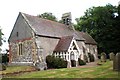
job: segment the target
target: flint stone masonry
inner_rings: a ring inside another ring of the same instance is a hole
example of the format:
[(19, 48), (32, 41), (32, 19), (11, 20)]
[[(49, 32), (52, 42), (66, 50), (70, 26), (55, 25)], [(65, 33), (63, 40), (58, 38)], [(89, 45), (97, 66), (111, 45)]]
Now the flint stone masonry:
[[(33, 46), (32, 45), (34, 44), (32, 40), (27, 40), (23, 42), (11, 43), (11, 49), (12, 53), (11, 51), (12, 55), (12, 59), (11, 57), (12, 61), (13, 62), (33, 62), (33, 58), (32, 55), (33, 57), (32, 49), (33, 51)], [(18, 49), (19, 44), (22, 44), (22, 55), (19, 55), (19, 47)]]

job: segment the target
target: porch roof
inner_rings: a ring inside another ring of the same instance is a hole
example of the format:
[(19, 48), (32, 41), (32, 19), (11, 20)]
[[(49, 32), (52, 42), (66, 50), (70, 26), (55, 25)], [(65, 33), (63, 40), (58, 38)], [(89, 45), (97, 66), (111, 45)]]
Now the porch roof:
[(73, 38), (73, 36), (64, 36), (66, 37), (61, 37), (61, 38), (58, 43), (54, 50), (54, 52), (62, 52), (67, 51)]

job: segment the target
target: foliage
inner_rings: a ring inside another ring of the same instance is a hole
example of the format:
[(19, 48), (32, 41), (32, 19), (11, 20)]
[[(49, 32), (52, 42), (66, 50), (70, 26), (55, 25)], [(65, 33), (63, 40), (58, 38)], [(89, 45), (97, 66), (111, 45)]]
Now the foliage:
[(52, 20), (53, 21), (57, 21), (57, 19), (53, 14), (49, 12), (46, 12), (37, 16), (44, 19)]
[(4, 63), (0, 63), (0, 71), (6, 70), (6, 65)]
[(2, 32), (1, 28), (0, 31), (0, 47), (2, 44), (2, 35), (4, 35)]
[(82, 65), (86, 65), (86, 62), (82, 60), (79, 58), (78, 59), (79, 65), (81, 66)]
[(95, 61), (94, 56), (93, 54), (89, 53), (88, 54), (90, 61), (90, 62), (94, 62)]
[(84, 57), (85, 62), (88, 62), (88, 58), (85, 54)]
[(9, 61), (9, 59), (8, 54), (0, 54), (0, 63), (8, 63)]
[(101, 54), (101, 62), (106, 62), (106, 55), (103, 51)]
[(66, 68), (67, 66), (67, 61), (63, 61), (65, 60), (61, 58), (57, 58), (51, 55), (48, 55), (46, 58), (47, 67), (50, 68)]
[(87, 9), (84, 15), (84, 16), (81, 17), (76, 19), (77, 24), (75, 26), (76, 30), (78, 30), (82, 31), (87, 32), (93, 37), (98, 44), (98, 49), (99, 53), (103, 52), (107, 53), (114, 52), (114, 53), (119, 52), (120, 47), (119, 43), (120, 45), (120, 36), (119, 38), (120, 34), (120, 26), (119, 28), (120, 24), (119, 25), (120, 21), (120, 8), (119, 6), (117, 7), (110, 4), (109, 4), (105, 6), (94, 7)]

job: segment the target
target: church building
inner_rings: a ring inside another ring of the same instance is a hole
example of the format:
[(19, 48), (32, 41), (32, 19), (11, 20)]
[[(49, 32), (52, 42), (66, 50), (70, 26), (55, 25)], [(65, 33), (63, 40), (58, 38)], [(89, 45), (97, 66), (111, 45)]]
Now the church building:
[[(72, 25), (71, 20), (71, 13), (66, 13), (62, 15), (62, 17), (63, 23), (61, 23), (45, 19), (40, 18), (37, 16), (35, 16), (27, 14), (20, 12), (17, 18), (11, 33), (8, 41), (9, 43), (9, 57), (10, 63), (21, 63), (35, 65), (35, 63), (41, 63), (42, 66), (45, 67), (46, 62), (45, 62), (47, 54), (48, 55), (55, 55), (53, 56), (62, 58), (68, 62), (68, 67), (71, 67), (71, 60), (76, 60), (74, 61), (78, 62), (78, 58), (82, 58), (80, 59), (84, 60), (84, 55), (86, 55), (89, 61), (88, 53), (90, 53), (94, 55), (95, 60), (97, 60), (97, 44), (93, 38), (87, 33), (76, 31)], [(77, 63), (76, 66), (78, 66)]]

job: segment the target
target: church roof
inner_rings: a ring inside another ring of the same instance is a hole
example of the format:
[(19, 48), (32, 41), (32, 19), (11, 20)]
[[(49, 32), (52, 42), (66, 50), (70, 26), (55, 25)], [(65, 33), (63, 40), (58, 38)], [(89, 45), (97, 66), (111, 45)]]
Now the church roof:
[(86, 40), (76, 31), (70, 28), (68, 28), (68, 26), (64, 24), (59, 23), (54, 21), (49, 20), (40, 18), (38, 16), (34, 16), (23, 13), (21, 13), (30, 26), (34, 31), (37, 35), (47, 36), (52, 37), (56, 37), (60, 38), (64, 36), (73, 36), (76, 38), (74, 39), (80, 40), (84, 40), (82, 41)]
[(83, 32), (79, 32), (80, 35), (85, 39), (85, 43), (88, 44), (95, 44), (96, 46), (97, 42), (87, 33)]
[(66, 37), (61, 37), (61, 38), (58, 43), (54, 50), (54, 52), (56, 52), (67, 51), (73, 38), (73, 36), (64, 36)]
[(77, 31), (70, 28), (68, 28), (70, 27), (64, 24), (61, 24), (61, 23), (45, 19), (40, 18), (37, 16), (33, 16), (28, 14), (22, 13), (20, 11), (20, 13), (24, 18), (35, 33), (36, 34), (40, 36), (57, 37), (55, 38), (64, 38), (64, 36), (74, 36), (74, 37), (76, 40), (85, 41), (86, 44), (97, 44), (96, 42), (89, 34), (82, 32)]

